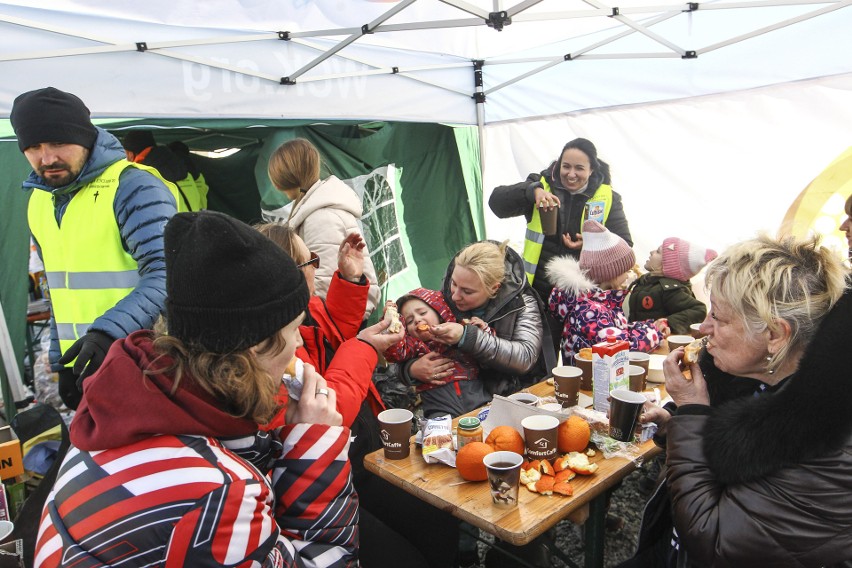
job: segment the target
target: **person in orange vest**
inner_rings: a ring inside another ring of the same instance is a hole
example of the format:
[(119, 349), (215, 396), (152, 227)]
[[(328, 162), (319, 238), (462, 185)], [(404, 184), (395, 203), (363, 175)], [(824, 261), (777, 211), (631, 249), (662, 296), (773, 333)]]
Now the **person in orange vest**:
[(124, 137), (123, 144), (127, 159), (132, 162), (149, 166), (157, 170), (164, 179), (176, 185), (180, 198), (178, 205), (179, 211), (196, 211), (206, 208), (206, 201), (202, 207), (201, 195), (193, 177), (189, 172), (185, 162), (168, 148), (157, 144), (150, 130), (133, 130)]

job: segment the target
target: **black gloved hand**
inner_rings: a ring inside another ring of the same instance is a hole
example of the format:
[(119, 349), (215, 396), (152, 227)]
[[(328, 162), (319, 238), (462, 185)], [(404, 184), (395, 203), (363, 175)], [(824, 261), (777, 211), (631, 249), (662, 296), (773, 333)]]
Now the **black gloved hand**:
[(93, 330), (88, 332), (74, 343), (62, 356), (57, 362), (62, 365), (67, 364), (76, 358), (73, 368), (73, 372), (77, 377), (76, 384), (81, 393), (83, 380), (95, 372), (103, 362), (110, 347), (114, 340), (103, 332)]

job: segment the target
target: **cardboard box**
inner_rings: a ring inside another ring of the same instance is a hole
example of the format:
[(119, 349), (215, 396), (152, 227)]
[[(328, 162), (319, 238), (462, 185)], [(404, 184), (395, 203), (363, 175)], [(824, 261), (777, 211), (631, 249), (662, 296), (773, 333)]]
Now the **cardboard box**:
[(13, 478), (24, 473), (21, 445), (10, 426), (5, 426), (0, 429), (0, 479), (4, 480)]

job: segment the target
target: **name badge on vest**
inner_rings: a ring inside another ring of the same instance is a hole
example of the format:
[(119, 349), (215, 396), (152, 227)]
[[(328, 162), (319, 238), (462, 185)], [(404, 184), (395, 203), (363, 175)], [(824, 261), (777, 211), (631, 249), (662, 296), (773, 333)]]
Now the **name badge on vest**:
[(604, 223), (605, 202), (601, 201), (590, 201), (586, 203), (586, 220), (595, 220), (602, 224)]

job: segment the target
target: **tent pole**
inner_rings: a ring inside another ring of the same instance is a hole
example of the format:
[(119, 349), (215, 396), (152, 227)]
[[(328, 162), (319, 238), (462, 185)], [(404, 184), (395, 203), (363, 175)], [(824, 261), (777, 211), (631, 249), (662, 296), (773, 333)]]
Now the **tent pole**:
[(484, 106), (486, 98), (484, 92), (482, 70), (484, 64), (484, 60), (474, 60), (474, 79), (475, 89), (473, 97), (476, 107), (476, 114), (478, 138), (479, 146), (480, 176), (484, 174), (485, 164), (484, 127)]

